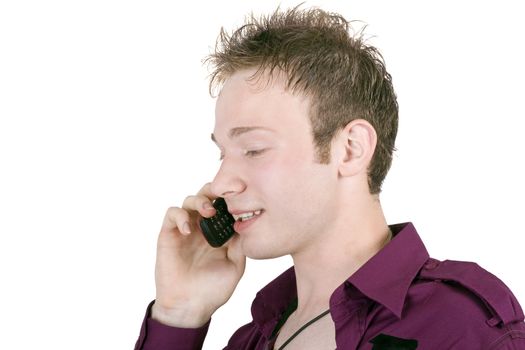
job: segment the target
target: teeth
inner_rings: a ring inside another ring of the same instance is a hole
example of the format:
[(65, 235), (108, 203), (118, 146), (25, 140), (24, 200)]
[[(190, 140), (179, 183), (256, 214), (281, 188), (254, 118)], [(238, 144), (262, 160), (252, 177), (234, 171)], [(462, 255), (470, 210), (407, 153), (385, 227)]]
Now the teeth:
[(260, 210), (259, 210), (252, 212), (248, 212), (237, 215), (233, 215), (234, 219), (237, 221), (245, 221), (255, 216), (260, 215), (262, 211)]

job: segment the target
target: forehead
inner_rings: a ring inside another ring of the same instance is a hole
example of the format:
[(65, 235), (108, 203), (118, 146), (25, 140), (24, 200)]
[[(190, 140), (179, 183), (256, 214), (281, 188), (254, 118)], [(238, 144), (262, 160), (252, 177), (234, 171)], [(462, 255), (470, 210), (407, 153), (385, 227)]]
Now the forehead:
[(310, 123), (308, 118), (310, 103), (309, 99), (303, 93), (292, 93), (286, 86), (286, 81), (282, 75), (275, 75), (270, 78), (264, 73), (252, 79), (255, 69), (236, 71), (225, 82), (217, 99), (215, 113), (215, 138), (219, 139), (228, 135), (233, 128), (243, 128), (254, 127), (269, 128), (283, 132), (294, 128), (300, 130)]

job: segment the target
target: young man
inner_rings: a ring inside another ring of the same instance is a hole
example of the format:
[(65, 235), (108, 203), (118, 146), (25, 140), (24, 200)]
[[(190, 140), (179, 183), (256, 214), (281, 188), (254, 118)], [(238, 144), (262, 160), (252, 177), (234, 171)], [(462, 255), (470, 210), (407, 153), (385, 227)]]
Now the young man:
[[(508, 288), (494, 276), (472, 263), (431, 260), (412, 223), (387, 225), (379, 199), (381, 185), (391, 164), (397, 130), (398, 108), (390, 77), (377, 50), (349, 34), (349, 23), (341, 16), (318, 10), (300, 10), (296, 8), (257, 20), (253, 18), (230, 37), (221, 31), (220, 44), (208, 60), (215, 67), (210, 86), (221, 88), (216, 105), (216, 120), (212, 138), (221, 151), (222, 164), (213, 181), (205, 185), (197, 195), (187, 197), (181, 208), (168, 208), (158, 240), (156, 271), (156, 299), (148, 309), (136, 349), (201, 349), (213, 312), (229, 299), (243, 274), (246, 257), (264, 259), (291, 254), (295, 265), (259, 292), (252, 306), (253, 321), (239, 329), (231, 338), (226, 349), (467, 349), (525, 349), (525, 326), (520, 306)], [(237, 221), (234, 226), (237, 233), (224, 247), (212, 248), (205, 240), (198, 223), (201, 218), (213, 216), (212, 200), (222, 196)]]

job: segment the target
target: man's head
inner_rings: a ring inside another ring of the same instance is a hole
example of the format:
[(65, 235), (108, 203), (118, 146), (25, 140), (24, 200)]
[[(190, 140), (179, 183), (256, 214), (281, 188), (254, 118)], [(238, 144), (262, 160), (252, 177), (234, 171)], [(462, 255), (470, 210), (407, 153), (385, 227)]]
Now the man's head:
[(371, 195), (379, 193), (384, 179), (391, 165), (398, 122), (398, 107), (390, 76), (384, 66), (380, 53), (373, 47), (366, 44), (361, 35), (351, 36), (349, 22), (339, 15), (326, 12), (319, 9), (300, 10), (296, 8), (286, 11), (277, 11), (271, 15), (257, 19), (252, 16), (245, 24), (230, 35), (221, 30), (215, 52), (207, 58), (214, 68), (210, 83), (210, 91), (221, 87), (227, 79), (240, 70), (255, 69), (254, 80), (261, 78), (270, 79), (282, 72), (285, 76), (287, 89), (295, 93), (301, 93), (310, 98), (309, 116), (317, 162), (324, 164), (330, 162), (331, 142), (337, 133), (355, 119), (364, 119), (372, 125), (377, 134), (376, 150), (368, 168), (368, 184)]

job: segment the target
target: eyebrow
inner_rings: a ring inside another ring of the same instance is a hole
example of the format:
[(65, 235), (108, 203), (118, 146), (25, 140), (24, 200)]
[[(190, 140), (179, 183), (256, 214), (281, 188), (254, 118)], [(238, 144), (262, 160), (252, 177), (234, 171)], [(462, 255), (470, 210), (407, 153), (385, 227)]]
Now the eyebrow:
[[(257, 130), (262, 130), (271, 132), (275, 132), (272, 129), (260, 126), (249, 126), (245, 127), (237, 127), (230, 129), (229, 133), (228, 134), (229, 138), (232, 139), (246, 133)], [(216, 139), (213, 133), (211, 133), (211, 140), (215, 143), (217, 143)]]

